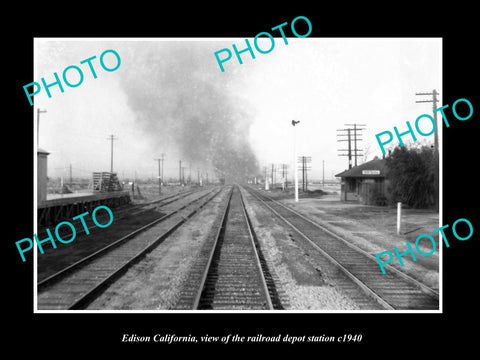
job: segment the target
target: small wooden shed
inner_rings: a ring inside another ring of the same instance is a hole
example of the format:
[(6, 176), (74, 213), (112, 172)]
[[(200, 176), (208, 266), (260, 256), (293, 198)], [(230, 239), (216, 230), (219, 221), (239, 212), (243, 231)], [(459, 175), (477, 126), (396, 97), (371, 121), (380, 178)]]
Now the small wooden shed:
[(387, 189), (388, 181), (386, 176), (387, 174), (386, 160), (375, 157), (374, 159), (340, 173), (334, 176), (341, 178), (341, 201), (352, 201), (359, 202), (366, 205), (386, 205), (387, 201)]
[(38, 147), (37, 152), (37, 202), (45, 201), (47, 196), (47, 157), (49, 154), (48, 152)]

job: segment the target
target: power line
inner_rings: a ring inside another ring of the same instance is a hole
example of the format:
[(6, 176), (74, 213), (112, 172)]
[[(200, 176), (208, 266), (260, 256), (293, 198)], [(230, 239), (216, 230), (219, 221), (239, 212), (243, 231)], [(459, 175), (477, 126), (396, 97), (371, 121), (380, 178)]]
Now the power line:
[[(416, 103), (433, 103), (432, 107), (434, 111), (435, 110), (437, 109), (437, 102), (439, 101), (437, 97), (439, 94), (434, 88), (433, 91), (429, 93), (417, 93), (414, 95), (419, 96), (423, 96), (427, 95), (428, 96), (432, 96), (432, 100), (417, 100)], [(436, 130), (434, 133), (434, 149), (436, 154), (438, 155), (438, 133)], [(437, 112), (433, 111), (435, 124), (435, 125), (437, 129)]]
[(439, 172), (438, 167), (439, 161), (438, 138), (437, 115), (436, 108), (437, 110), (437, 102), (440, 102), (436, 96), (440, 94), (433, 88), (432, 92), (422, 93), (416, 93), (415, 96), (432, 96), (431, 100), (416, 100), (416, 103), (427, 103), (431, 102), (432, 104), (436, 132), (435, 130), (434, 135), (434, 155), (433, 159), (434, 165), (434, 187), (436, 196), (435, 197), (435, 207), (438, 211), (439, 205)]
[(287, 188), (288, 180), (287, 181), (288, 169), (287, 171), (288, 165), (283, 163), (278, 166), (281, 168), (282, 178), (282, 189), (284, 190)]
[(181, 180), (182, 178), (181, 183), (182, 185), (186, 185), (185, 178), (185, 169), (188, 167), (182, 166), (181, 169)]
[[(297, 160), (297, 162), (302, 164), (301, 171), (302, 169), (302, 191), (304, 192), (308, 191), (308, 188), (307, 171), (311, 170), (310, 164), (312, 160), (310, 156), (299, 156)], [(299, 170), (301, 169), (297, 169), (297, 171)]]
[(164, 155), (162, 152), (161, 156), (162, 154), (161, 158), (157, 158), (153, 160), (159, 161), (158, 162), (158, 172), (159, 190), (159, 194), (161, 194), (161, 190), (163, 179), (163, 167)]
[[(340, 154), (337, 156), (348, 156), (348, 160), (349, 168), (350, 170), (352, 167), (352, 157), (356, 158), (355, 159), (355, 166), (357, 166), (357, 158), (363, 155), (357, 147), (357, 141), (362, 141), (362, 139), (357, 136), (362, 136), (361, 131), (366, 129), (362, 127), (367, 125), (363, 124), (358, 124), (343, 124), (346, 126), (354, 126), (343, 129), (337, 129), (337, 131), (345, 131), (348, 133), (337, 133), (337, 136), (342, 137), (346, 135), (347, 139), (341, 139), (336, 141), (341, 142), (348, 142), (348, 149), (338, 149), (338, 151), (346, 151), (347, 153)], [(352, 152), (352, 139), (354, 144), (353, 151), (353, 155)]]
[(183, 161), (179, 160), (179, 184), (182, 185), (182, 162)]

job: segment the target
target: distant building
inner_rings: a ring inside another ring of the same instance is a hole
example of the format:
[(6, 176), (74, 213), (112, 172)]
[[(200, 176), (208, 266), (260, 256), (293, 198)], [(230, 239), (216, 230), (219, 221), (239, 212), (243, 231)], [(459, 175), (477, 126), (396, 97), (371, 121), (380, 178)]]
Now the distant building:
[(48, 152), (38, 147), (37, 152), (37, 199), (38, 203), (46, 200), (47, 196), (47, 157), (49, 154)]
[(341, 201), (357, 201), (366, 205), (386, 205), (387, 201), (387, 189), (388, 181), (386, 178), (387, 171), (386, 160), (375, 157), (374, 159), (340, 173), (334, 176), (341, 178)]

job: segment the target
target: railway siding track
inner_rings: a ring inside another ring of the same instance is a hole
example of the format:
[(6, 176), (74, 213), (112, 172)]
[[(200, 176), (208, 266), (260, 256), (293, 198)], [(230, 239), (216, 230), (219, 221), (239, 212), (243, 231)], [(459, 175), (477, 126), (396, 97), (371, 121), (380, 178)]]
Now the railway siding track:
[[(172, 194), (162, 198), (147, 202), (148, 203), (139, 204), (127, 207), (121, 207), (117, 209), (112, 210), (116, 222), (127, 216), (142, 216), (147, 211), (157, 208), (161, 208), (195, 193), (197, 190), (189, 190)], [(90, 216), (85, 218), (84, 217), (85, 226), (76, 228), (76, 235), (78, 236), (85, 233), (85, 229), (89, 230), (93, 230), (97, 228)], [(40, 229), (39, 230), (38, 235), (40, 239), (46, 238), (48, 234), (46, 233), (45, 229), (50, 227), (45, 227)], [(97, 219), (102, 223), (109, 218), (109, 216), (101, 215), (97, 215)], [(69, 230), (60, 228), (59, 232), (60, 236), (66, 235), (70, 235)]]
[(81, 260), (69, 267), (53, 275), (37, 284), (37, 306), (39, 310), (64, 309), (80, 309), (86, 306), (110, 284), (130, 267), (160, 243), (180, 226), (220, 193), (221, 189), (214, 189), (195, 199), (191, 202), (177, 210), (172, 212), (150, 224), (139, 229), (97, 252)]
[(437, 310), (439, 306), (439, 297), (437, 292), (400, 271), (392, 267), (388, 274), (382, 274), (374, 257), (341, 237), (279, 202), (249, 187), (246, 190), (261, 202), (264, 206), (272, 211), (275, 215), (281, 219), (291, 228), (334, 264), (368, 295), (376, 300), (384, 309), (393, 310)]
[(212, 235), (205, 243), (196, 261), (191, 270), (182, 290), (176, 309), (253, 310), (280, 309), (281, 305), (277, 295), (276, 290), (255, 238), (238, 186), (234, 186)]
[[(156, 207), (160, 208), (160, 212), (145, 213), (145, 209), (132, 208), (130, 215), (122, 214), (126, 219), (122, 221), (122, 217), (115, 217), (115, 225), (108, 229), (104, 229), (102, 233), (92, 232), (89, 236), (89, 243), (84, 245), (82, 248), (77, 248), (78, 252), (69, 253), (64, 257), (59, 253), (55, 252), (40, 256), (37, 269), (38, 279), (38, 285), (42, 286), (46, 285), (49, 281), (56, 278), (63, 272), (71, 271), (80, 265), (100, 255), (109, 249), (115, 247), (164, 220), (186, 207), (192, 201), (207, 196), (210, 191), (193, 191), (178, 193), (163, 199), (159, 205), (159, 199), (150, 203), (157, 203)], [(110, 234), (112, 232), (124, 235), (117, 240)], [(141, 226), (134, 231), (130, 231), (131, 227)], [(77, 230), (77, 234), (82, 232), (83, 228)], [(81, 235), (76, 241), (81, 243)], [(134, 220), (142, 217), (141, 221)], [(46, 234), (39, 237), (45, 238)]]

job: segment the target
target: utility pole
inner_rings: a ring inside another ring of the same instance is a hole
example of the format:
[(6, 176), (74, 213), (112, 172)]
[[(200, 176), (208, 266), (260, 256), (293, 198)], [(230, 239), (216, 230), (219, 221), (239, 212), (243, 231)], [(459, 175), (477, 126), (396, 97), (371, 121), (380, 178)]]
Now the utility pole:
[(439, 206), (439, 155), (438, 132), (437, 112), (434, 111), (437, 109), (437, 102), (439, 101), (437, 97), (439, 94), (434, 88), (431, 93), (416, 93), (415, 96), (422, 96), (426, 95), (428, 96), (432, 96), (432, 100), (417, 100), (416, 103), (427, 103), (432, 102), (432, 106), (434, 117), (435, 124), (434, 141), (434, 154), (433, 158), (434, 164), (434, 188), (436, 196), (435, 197), (435, 207), (438, 212)]
[(348, 129), (348, 155), (349, 169), (353, 168), (352, 167), (351, 147), (351, 129)]
[(42, 110), (39, 108), (37, 108), (37, 149), (39, 145), (39, 125), (40, 113), (44, 113), (48, 112), (46, 110)]
[(294, 188), (295, 194), (295, 202), (297, 202), (299, 201), (298, 196), (298, 170), (296, 165), (297, 159), (296, 139), (296, 126), (300, 121), (291, 120), (293, 121), (291, 122), (294, 128), (294, 166), (295, 170), (294, 172), (295, 190)]
[(322, 185), (323, 189), (325, 187), (325, 183), (324, 170), (324, 160), (322, 160)]
[(265, 187), (264, 187), (266, 191), (269, 190), (268, 173), (267, 175), (268, 171), (268, 167), (266, 166), (264, 166), (264, 170), (265, 174), (264, 179), (265, 177)]
[[(437, 108), (437, 102), (439, 101), (436, 96), (440, 94), (434, 89), (431, 93), (418, 93), (414, 94), (417, 96), (421, 96), (425, 95), (432, 96), (432, 100), (417, 100), (416, 103), (429, 103), (429, 102), (433, 103), (433, 107), (432, 105), (433, 111), (434, 117), (436, 129), (437, 129), (437, 111), (436, 113), (434, 110), (438, 109)], [(434, 131), (434, 149), (436, 154), (438, 155), (438, 130)]]
[(111, 134), (108, 139), (111, 141), (111, 165), (110, 172), (113, 173), (113, 141), (119, 139), (117, 138), (112, 134)]
[(308, 192), (308, 187), (307, 170), (306, 157), (303, 157), (304, 161), (304, 165), (305, 177), (305, 191)]
[(308, 193), (308, 171), (311, 170), (311, 166), (309, 165), (311, 162), (311, 157), (305, 157), (305, 189)]
[(271, 176), (272, 192), (275, 188), (275, 184), (274, 173), (274, 164), (272, 164), (271, 167)]
[(159, 194), (161, 194), (161, 186), (162, 182), (161, 173), (161, 161), (164, 159), (160, 158), (156, 158), (155, 161), (158, 161), (158, 174), (159, 190)]
[[(363, 139), (357, 138), (357, 133), (366, 129), (362, 127), (367, 125), (364, 124), (343, 124), (346, 126), (353, 126), (353, 128), (337, 129), (337, 131), (347, 131), (347, 134), (343, 133), (337, 133), (337, 136), (341, 137), (343, 136), (347, 136), (347, 140), (343, 139), (337, 140), (339, 142), (343, 142), (348, 141), (348, 149), (338, 149), (338, 151), (347, 151), (347, 154), (339, 154), (339, 156), (348, 156), (348, 160), (349, 168), (350, 170), (352, 167), (352, 144), (351, 146), (352, 138), (352, 133), (353, 131), (354, 152), (353, 156), (355, 159), (355, 166), (359, 165), (357, 164), (357, 158), (363, 155), (358, 152), (362, 151), (357, 149), (357, 141), (362, 141)], [(363, 134), (358, 134), (359, 136)]]
[(284, 191), (287, 187), (287, 164), (283, 164), (283, 163), (279, 165), (281, 167), (282, 171), (282, 188)]
[(341, 142), (348, 141), (348, 149), (339, 149), (336, 151), (347, 151), (347, 154), (343, 153), (344, 154), (338, 154), (338, 156), (348, 156), (348, 169), (350, 169), (352, 168), (351, 151), (351, 135), (350, 131), (351, 129), (347, 128), (349, 129), (337, 129), (337, 131), (347, 131), (347, 134), (339, 133), (337, 133), (337, 136), (347, 136), (348, 138), (347, 140), (341, 139), (342, 140), (337, 140), (337, 142)]
[[(366, 129), (361, 127), (363, 126), (367, 126), (364, 124), (343, 124), (346, 126), (353, 126), (353, 132), (354, 150), (355, 164), (356, 167), (357, 165), (357, 157), (362, 155), (357, 154), (357, 145), (357, 140), (359, 141), (363, 140), (358, 138), (357, 137), (357, 131), (361, 131)], [(359, 134), (359, 136), (361, 135), (363, 134)]]
[(307, 171), (311, 170), (310, 166), (309, 165), (311, 162), (311, 157), (307, 156), (302, 156), (298, 157), (298, 163), (300, 163), (301, 161), (302, 166), (301, 171), (302, 169), (302, 191), (304, 192), (308, 191)]
[(182, 178), (181, 184), (186, 185), (185, 176), (185, 171), (186, 167), (181, 167), (181, 180)]
[(191, 184), (191, 162), (189, 162), (189, 172), (188, 183)]
[(179, 184), (181, 187), (182, 183), (182, 169), (181, 162), (183, 161), (179, 160)]
[(305, 192), (305, 157), (303, 156), (301, 157), (302, 161), (302, 192)]
[(161, 159), (161, 179), (163, 185), (164, 175), (164, 155), (166, 154), (162, 153), (161, 156), (160, 161)]
[(73, 183), (72, 178), (72, 164), (70, 164), (69, 167), (69, 173), (70, 185), (71, 187)]

